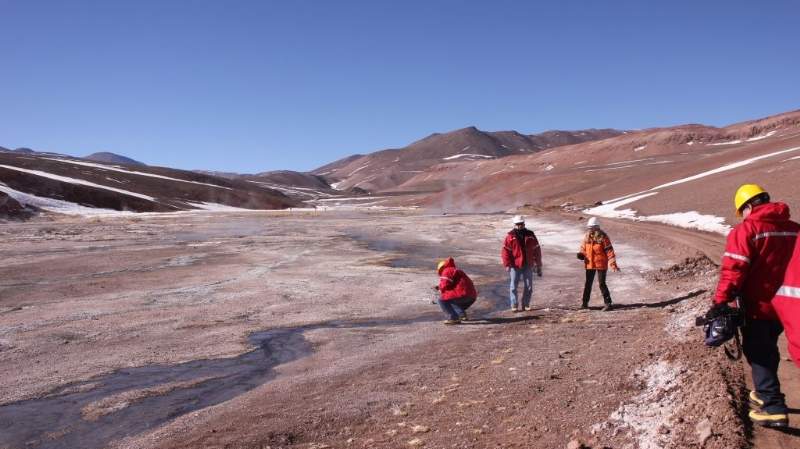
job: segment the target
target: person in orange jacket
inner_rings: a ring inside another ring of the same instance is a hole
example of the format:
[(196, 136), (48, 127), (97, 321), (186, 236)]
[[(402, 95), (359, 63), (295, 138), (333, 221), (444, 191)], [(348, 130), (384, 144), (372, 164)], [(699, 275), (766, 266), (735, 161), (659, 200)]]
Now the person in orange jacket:
[(578, 259), (583, 260), (586, 272), (581, 309), (587, 309), (590, 298), (593, 282), (596, 274), (597, 276), (600, 290), (604, 299), (604, 306), (603, 311), (610, 311), (613, 306), (610, 292), (606, 283), (606, 277), (608, 268), (615, 272), (619, 271), (614, 250), (610, 238), (599, 226), (599, 220), (595, 217), (591, 217), (587, 223), (587, 229), (577, 255)]
[(749, 413), (749, 418), (756, 424), (767, 427), (788, 427), (788, 410), (778, 377), (780, 357), (777, 340), (783, 331), (783, 327), (773, 306), (773, 299), (781, 287), (800, 228), (800, 224), (791, 220), (788, 206), (780, 202), (771, 202), (769, 194), (757, 184), (745, 184), (738, 189), (734, 196), (735, 213), (744, 220), (727, 235), (726, 246), (721, 262), (719, 279), (712, 306), (707, 315), (714, 315), (714, 310), (725, 307), (739, 295), (745, 312), (746, 322), (742, 329), (742, 350), (751, 368), (755, 391), (750, 392), (749, 399), (754, 408)]
[(778, 290), (772, 301), (773, 306), (784, 328), (788, 344), (789, 353), (797, 366), (800, 367), (800, 240), (796, 240), (792, 257), (786, 270), (782, 286)]

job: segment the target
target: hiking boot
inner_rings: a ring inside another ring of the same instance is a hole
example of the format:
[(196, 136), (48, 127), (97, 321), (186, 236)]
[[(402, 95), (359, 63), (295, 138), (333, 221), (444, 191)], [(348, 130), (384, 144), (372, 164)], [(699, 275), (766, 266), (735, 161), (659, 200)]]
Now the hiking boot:
[(532, 311), (532, 307), (530, 306), (528, 306), (523, 308), (525, 309), (523, 310), (528, 311)]
[(461, 321), (457, 319), (456, 320), (450, 319), (443, 321), (443, 324), (448, 325), (455, 325), (460, 324)]
[(588, 309), (588, 303), (582, 303), (580, 308), (583, 309)]
[(607, 303), (602, 309), (602, 311), (611, 311), (613, 309), (613, 305), (609, 303)]
[(459, 316), (459, 320), (462, 321), (468, 321), (468, 317), (466, 313), (466, 311)]
[(750, 391), (748, 398), (750, 407), (755, 409), (759, 409), (764, 406), (764, 401), (759, 398), (756, 392), (757, 391)]
[(759, 410), (751, 410), (748, 415), (753, 423), (765, 427), (778, 428), (788, 427), (788, 415), (785, 413), (771, 413)]
[(518, 312), (518, 310), (519, 310), (517, 306), (512, 306), (510, 310), (513, 312)]

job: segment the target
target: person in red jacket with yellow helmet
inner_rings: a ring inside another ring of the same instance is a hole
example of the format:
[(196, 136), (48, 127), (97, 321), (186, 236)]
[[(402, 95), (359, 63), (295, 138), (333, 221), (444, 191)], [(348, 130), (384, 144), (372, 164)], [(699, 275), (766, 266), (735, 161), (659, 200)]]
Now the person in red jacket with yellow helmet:
[(740, 294), (745, 311), (746, 323), (742, 329), (743, 351), (751, 368), (755, 391), (750, 393), (750, 401), (755, 407), (748, 415), (755, 424), (770, 427), (786, 427), (788, 423), (788, 411), (777, 374), (780, 357), (777, 342), (783, 328), (772, 305), (772, 299), (781, 286), (800, 228), (800, 224), (790, 220), (789, 206), (780, 202), (770, 202), (769, 194), (757, 184), (744, 184), (737, 191), (734, 198), (737, 216), (744, 218), (729, 234), (721, 263), (720, 274), (712, 309), (732, 301)]
[(793, 255), (786, 270), (782, 286), (778, 289), (777, 293), (773, 299), (772, 304), (785, 330), (790, 354), (796, 365), (800, 368), (800, 240), (796, 240)]
[(477, 300), (477, 292), (471, 279), (467, 276), (465, 272), (457, 268), (453, 258), (449, 258), (438, 263), (437, 268), (440, 278), (439, 284), (433, 288), (440, 292), (439, 305), (449, 318), (443, 323), (448, 324), (458, 324), (462, 321), (467, 319), (466, 310)]

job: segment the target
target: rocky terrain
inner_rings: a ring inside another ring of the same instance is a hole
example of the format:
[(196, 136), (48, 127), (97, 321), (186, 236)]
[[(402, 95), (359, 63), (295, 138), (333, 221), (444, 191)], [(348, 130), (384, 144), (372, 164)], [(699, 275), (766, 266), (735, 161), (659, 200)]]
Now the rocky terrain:
[[(544, 248), (545, 272), (536, 281), (532, 313), (509, 313), (505, 275), (499, 263), (499, 245), (508, 227), (508, 215), (424, 215), (417, 212), (288, 211), (76, 219), (1, 225), (3, 258), (0, 276), (0, 447), (173, 448), (473, 447), (744, 448), (763, 435), (742, 421), (747, 383), (744, 366), (702, 346), (693, 318), (705, 309), (716, 275), (715, 254), (723, 239), (648, 223), (606, 222), (624, 270), (608, 279), (617, 310), (600, 313), (597, 291), (588, 311), (578, 309), (583, 272), (573, 253), (584, 223), (575, 214), (540, 215), (529, 220)], [(430, 303), (436, 259), (451, 255), (475, 279), (480, 297), (466, 325), (442, 326), (443, 313)], [(798, 437), (774, 432), (766, 436), (782, 444), (792, 445)], [(791, 405), (797, 401), (791, 382), (786, 383)]]

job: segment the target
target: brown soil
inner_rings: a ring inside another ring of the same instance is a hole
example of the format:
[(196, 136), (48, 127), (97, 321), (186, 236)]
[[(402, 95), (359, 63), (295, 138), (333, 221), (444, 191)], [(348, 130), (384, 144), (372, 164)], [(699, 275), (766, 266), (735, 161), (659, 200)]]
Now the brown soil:
[[(581, 221), (563, 214), (534, 219), (531, 226), (541, 238), (545, 254), (545, 276), (536, 280), (533, 312), (507, 312), (505, 275), (498, 263), (499, 242), (507, 228), (506, 216), (331, 215), (274, 213), (205, 215), (2, 225), (3, 251), (9, 255), (0, 266), (0, 445), (19, 448), (25, 444), (8, 436), (8, 412), (22, 413), (75, 393), (76, 421), (64, 410), (60, 422), (25, 421), (44, 430), (26, 440), (28, 447), (63, 447), (80, 428), (82, 447), (238, 448), (487, 447), (554, 448), (573, 447), (692, 448), (781, 447), (758, 438), (778, 438), (780, 444), (798, 444), (796, 435), (755, 431), (743, 421), (746, 367), (704, 347), (692, 321), (705, 309), (716, 279), (712, 254), (722, 239), (639, 223), (604, 223), (616, 246), (623, 271), (608, 276), (617, 309), (601, 313), (596, 291), (591, 310), (578, 310), (583, 271), (575, 258), (572, 237), (581, 233)], [(474, 278), (481, 294), (467, 324), (444, 327), (442, 314), (428, 299), (435, 260), (450, 254)], [(196, 362), (197, 377), (178, 377), (94, 395), (127, 371), (143, 380), (157, 371), (193, 370)], [(262, 363), (248, 353), (262, 350), (271, 373), (256, 383), (208, 367), (235, 365), (242, 356), (248, 367)], [(169, 416), (132, 433), (123, 430), (147, 421), (151, 402), (221, 379), (221, 383), (174, 403), (157, 403)], [(221, 400), (194, 406), (238, 382), (244, 385)], [(785, 364), (788, 390), (797, 385), (796, 369)], [(266, 330), (276, 333), (257, 344), (252, 336)]]

